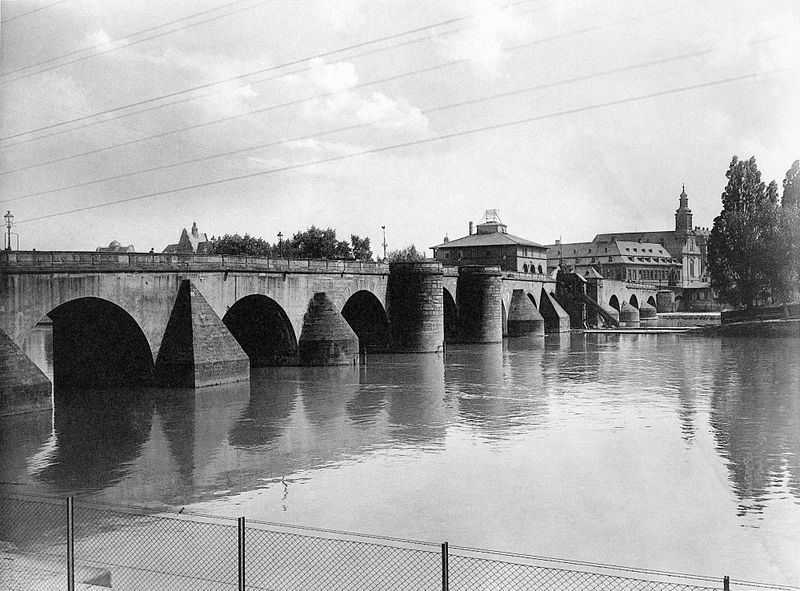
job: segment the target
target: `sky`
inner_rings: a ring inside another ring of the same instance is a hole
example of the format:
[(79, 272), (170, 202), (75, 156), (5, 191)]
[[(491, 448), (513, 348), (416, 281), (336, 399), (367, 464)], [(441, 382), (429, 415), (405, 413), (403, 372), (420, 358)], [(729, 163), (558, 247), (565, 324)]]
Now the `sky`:
[(209, 237), (244, 232), (273, 242), (313, 226), (335, 228), (338, 238), (370, 237), (374, 253), (381, 255), (384, 225), (388, 251), (413, 244), (420, 250), (467, 234), (469, 221), (480, 222), (486, 209), (497, 209), (509, 232), (541, 244), (589, 240), (599, 232), (671, 230), (684, 182), (696, 226), (710, 227), (719, 211), (731, 157), (756, 158), (764, 179), (781, 182), (800, 150), (800, 0), (727, 1), (445, 0), (46, 0), (35, 2), (3, 0), (0, 8), (0, 209), (12, 211), (21, 250), (92, 250), (116, 240), (139, 251), (162, 250), (195, 222)]

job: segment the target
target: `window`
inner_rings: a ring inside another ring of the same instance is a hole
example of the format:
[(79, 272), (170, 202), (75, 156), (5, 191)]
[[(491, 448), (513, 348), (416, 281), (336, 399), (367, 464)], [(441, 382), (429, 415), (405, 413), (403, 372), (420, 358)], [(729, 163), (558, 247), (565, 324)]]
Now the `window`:
[(538, 273), (541, 274), (543, 273), (542, 267), (540, 264), (538, 267)]

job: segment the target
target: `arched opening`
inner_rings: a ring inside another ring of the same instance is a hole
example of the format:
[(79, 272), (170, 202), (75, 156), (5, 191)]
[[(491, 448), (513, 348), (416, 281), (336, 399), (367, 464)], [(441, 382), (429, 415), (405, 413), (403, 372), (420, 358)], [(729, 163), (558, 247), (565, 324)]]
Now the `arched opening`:
[(523, 266), (523, 272), (527, 274), (529, 270), (528, 264), (526, 262)]
[(456, 342), (458, 338), (458, 310), (454, 298), (446, 288), (443, 288), (443, 305), (445, 342)]
[(260, 367), (280, 365), (292, 365), (297, 363), (297, 340), (292, 325), (282, 307), (269, 297), (255, 293), (238, 300), (227, 312), (223, 318), (223, 322), (248, 356), (252, 367)]
[(88, 296), (64, 303), (47, 314), (53, 323), (53, 376), (54, 388), (63, 390), (86, 389), (99, 389), (123, 386), (148, 386), (154, 383), (154, 362), (148, 341), (136, 321), (122, 308), (108, 301)]
[(369, 291), (361, 290), (352, 295), (347, 301), (341, 313), (358, 337), (359, 341), (359, 351), (373, 353), (387, 352), (391, 350), (391, 336), (387, 314), (378, 298)]
[(619, 312), (620, 310), (620, 304), (618, 299), (616, 295), (612, 295), (609, 301), (609, 306), (615, 309)]
[(639, 304), (638, 299), (635, 294), (632, 294), (630, 298), (629, 303), (634, 307), (638, 309), (639, 308)]
[(652, 296), (650, 296), (647, 301), (648, 304), (654, 308), (658, 307), (657, 306), (656, 299)]
[(538, 306), (534, 296), (532, 293), (528, 292), (527, 295), (530, 300), (537, 309), (538, 311), (539, 306)]
[(538, 274), (543, 274), (543, 270), (541, 264), (539, 264), (537, 270), (538, 270)]

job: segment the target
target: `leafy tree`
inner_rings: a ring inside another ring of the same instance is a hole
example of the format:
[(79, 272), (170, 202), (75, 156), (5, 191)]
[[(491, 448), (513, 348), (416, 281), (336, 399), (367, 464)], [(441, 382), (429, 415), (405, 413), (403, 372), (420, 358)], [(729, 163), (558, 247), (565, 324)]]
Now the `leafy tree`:
[(370, 247), (370, 241), (369, 237), (361, 238), (357, 235), (351, 235), (352, 254), (354, 258), (358, 260), (368, 261), (372, 260), (373, 254)]
[(354, 258), (348, 241), (337, 241), (336, 232), (333, 228), (321, 229), (313, 225), (304, 232), (297, 232), (285, 245), (285, 256), (304, 258), (340, 259)]
[(403, 249), (390, 251), (387, 255), (389, 262), (408, 262), (421, 261), (425, 259), (424, 253), (417, 251), (416, 247), (412, 244)]
[(800, 206), (800, 160), (796, 160), (787, 172), (783, 184), (782, 206), (786, 207), (795, 207)]
[(783, 240), (783, 252), (786, 259), (784, 294), (786, 299), (796, 297), (800, 288), (800, 160), (796, 160), (786, 174), (783, 184), (783, 193), (780, 211), (780, 234)]
[(228, 234), (218, 238), (211, 237), (211, 254), (244, 255), (266, 257), (270, 256), (277, 250), (267, 242), (261, 238), (256, 238), (244, 233), (243, 237), (237, 233), (232, 235)]
[(723, 210), (715, 219), (708, 243), (708, 262), (713, 286), (722, 301), (732, 305), (743, 305), (751, 307), (758, 302), (781, 291), (780, 268), (785, 262), (781, 254), (777, 199), (777, 184), (773, 182), (768, 186), (763, 183), (754, 156), (745, 161), (734, 156), (726, 175), (728, 182), (722, 196)]

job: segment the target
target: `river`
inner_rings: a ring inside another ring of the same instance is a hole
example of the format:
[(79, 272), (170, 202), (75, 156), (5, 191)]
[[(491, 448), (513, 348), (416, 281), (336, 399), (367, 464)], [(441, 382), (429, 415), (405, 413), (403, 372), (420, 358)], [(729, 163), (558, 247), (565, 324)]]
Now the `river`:
[[(197, 390), (128, 389), (56, 396), (54, 412), (0, 418), (0, 479), (11, 491), (55, 495), (73, 494), (103, 502), (166, 508), (431, 541), (571, 559), (800, 586), (800, 339), (743, 340), (669, 334), (653, 335), (564, 334), (538, 339), (511, 339), (500, 345), (449, 346), (444, 354), (370, 356), (361, 367), (273, 368), (253, 371), (251, 382)], [(46, 329), (37, 329), (27, 345), (29, 355), (51, 372), (53, 347)]]

